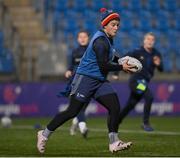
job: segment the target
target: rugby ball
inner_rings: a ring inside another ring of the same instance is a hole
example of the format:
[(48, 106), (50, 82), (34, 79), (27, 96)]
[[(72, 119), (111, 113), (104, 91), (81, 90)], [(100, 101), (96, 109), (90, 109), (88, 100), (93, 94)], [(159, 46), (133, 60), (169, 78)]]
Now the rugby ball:
[(135, 67), (131, 68), (131, 71), (134, 72), (140, 72), (142, 70), (142, 66), (141, 62), (137, 59), (133, 57), (127, 56), (123, 57), (118, 60), (118, 62), (120, 65), (125, 64), (123, 63), (127, 61), (128, 64), (133, 66)]
[(12, 123), (12, 121), (10, 117), (6, 116), (5, 116), (1, 118), (1, 123), (2, 127), (7, 128), (11, 127)]

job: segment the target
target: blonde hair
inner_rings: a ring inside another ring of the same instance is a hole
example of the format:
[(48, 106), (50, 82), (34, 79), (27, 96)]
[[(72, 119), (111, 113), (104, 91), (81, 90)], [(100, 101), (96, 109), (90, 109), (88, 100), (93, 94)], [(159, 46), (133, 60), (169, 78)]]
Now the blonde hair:
[(144, 35), (144, 40), (148, 35), (149, 37), (149, 35), (154, 37), (155, 39), (155, 34), (153, 32), (149, 32)]

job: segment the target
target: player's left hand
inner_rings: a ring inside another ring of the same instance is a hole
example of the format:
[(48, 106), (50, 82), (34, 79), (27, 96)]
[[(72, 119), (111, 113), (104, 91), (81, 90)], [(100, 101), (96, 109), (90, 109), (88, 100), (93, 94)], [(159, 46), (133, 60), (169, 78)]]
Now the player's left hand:
[(123, 71), (128, 72), (126, 73), (131, 73), (135, 72), (133, 68), (136, 66), (132, 65), (129, 65), (128, 62), (129, 59), (125, 59), (123, 63), (122, 62)]
[(119, 76), (117, 75), (112, 75), (112, 79), (114, 80), (118, 80), (119, 78)]
[(154, 56), (153, 59), (154, 64), (157, 66), (159, 66), (161, 62), (161, 60), (159, 56)]
[(70, 78), (72, 75), (72, 71), (69, 70), (65, 72), (65, 76), (66, 78)]

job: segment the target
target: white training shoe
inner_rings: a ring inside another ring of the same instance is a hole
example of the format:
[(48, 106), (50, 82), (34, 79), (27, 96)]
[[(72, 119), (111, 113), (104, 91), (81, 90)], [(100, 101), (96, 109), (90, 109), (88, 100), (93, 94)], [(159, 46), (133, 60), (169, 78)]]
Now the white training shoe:
[(73, 135), (71, 136), (76, 135), (76, 133), (78, 126), (77, 124), (72, 124), (70, 128), (70, 135)]
[(78, 124), (80, 132), (84, 138), (87, 138), (88, 133), (88, 129), (86, 123), (87, 122), (79, 122), (79, 124)]
[(114, 142), (116, 143), (110, 144), (109, 145), (109, 149), (112, 153), (115, 152), (122, 150), (127, 149), (132, 145), (132, 142), (128, 142), (126, 143), (120, 140), (118, 141)]
[(83, 138), (85, 138), (85, 140), (88, 136), (89, 129), (88, 131), (87, 127), (81, 134), (82, 134)]
[(44, 153), (45, 151), (45, 146), (48, 139), (45, 137), (44, 137), (42, 133), (43, 133), (43, 130), (42, 130), (38, 132), (37, 135), (37, 148), (40, 153)]
[(72, 120), (72, 124), (70, 128), (70, 135), (75, 135), (78, 128), (78, 119), (76, 117)]

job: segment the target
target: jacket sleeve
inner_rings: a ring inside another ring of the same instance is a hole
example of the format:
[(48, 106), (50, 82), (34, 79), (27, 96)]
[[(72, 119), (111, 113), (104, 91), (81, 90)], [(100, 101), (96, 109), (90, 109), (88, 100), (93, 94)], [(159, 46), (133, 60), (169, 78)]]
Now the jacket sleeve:
[(122, 65), (120, 65), (111, 61), (110, 62), (108, 57), (109, 55), (109, 48), (110, 50), (109, 44), (106, 38), (104, 37), (100, 37), (96, 39), (93, 44), (93, 49), (96, 55), (98, 65), (100, 69), (100, 70), (103, 74), (107, 74), (110, 71), (118, 71), (122, 70)]
[(74, 49), (71, 53), (70, 55), (69, 53), (68, 59), (69, 57), (68, 64), (68, 70), (73, 71), (74, 67), (74, 63), (75, 65), (74, 60)]

